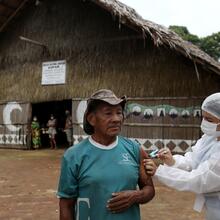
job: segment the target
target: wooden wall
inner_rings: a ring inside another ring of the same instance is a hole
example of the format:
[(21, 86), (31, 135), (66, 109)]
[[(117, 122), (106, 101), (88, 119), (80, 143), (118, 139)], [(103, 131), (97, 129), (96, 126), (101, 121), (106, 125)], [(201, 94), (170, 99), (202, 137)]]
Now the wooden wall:
[[(192, 145), (194, 145), (196, 140), (201, 136), (200, 126), (201, 120), (201, 112), (200, 108), (203, 98), (199, 97), (190, 98), (180, 97), (169, 97), (165, 98), (130, 98), (126, 104), (125, 113), (125, 119), (123, 128), (121, 134), (132, 139), (135, 139), (139, 142), (149, 151), (157, 148), (168, 147), (173, 152), (184, 153), (190, 149)], [(87, 137), (82, 128), (83, 115), (86, 107), (86, 101), (81, 99), (74, 99), (72, 107), (73, 111), (74, 136), (75, 144), (86, 137)]]
[(31, 111), (31, 107), (30, 103), (16, 102), (9, 102), (7, 103), (1, 103), (0, 106), (0, 148), (10, 148), (25, 149), (29, 149), (30, 147), (30, 129)]

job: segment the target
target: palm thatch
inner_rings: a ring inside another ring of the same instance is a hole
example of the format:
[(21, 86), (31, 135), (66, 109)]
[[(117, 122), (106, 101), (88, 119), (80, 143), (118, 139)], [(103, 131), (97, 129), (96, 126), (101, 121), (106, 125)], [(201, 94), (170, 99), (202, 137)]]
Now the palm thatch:
[(209, 69), (210, 69), (220, 75), (220, 63), (216, 61), (211, 57), (203, 51), (196, 46), (189, 42), (185, 41), (174, 32), (160, 25), (144, 19), (138, 14), (137, 14), (135, 10), (120, 2), (116, 0), (89, 0), (91, 1), (108, 11), (114, 15), (119, 17), (119, 21), (123, 24), (127, 25), (140, 32), (142, 32), (143, 36), (150, 35), (153, 40), (155, 45), (158, 46), (163, 45), (167, 46), (172, 49), (177, 51), (195, 62), (201, 64)]
[[(132, 97), (144, 97), (203, 96), (219, 90), (220, 72), (219, 64), (196, 47), (184, 41), (175, 34), (163, 27), (144, 20), (133, 10), (117, 1), (91, 0), (84, 1), (80, 0), (45, 0), (40, 6), (30, 5), (12, 22), (7, 27), (7, 31), (0, 34), (0, 81), (5, 82), (0, 85), (0, 100), (11, 101), (28, 101), (33, 103), (82, 97), (88, 97), (91, 93), (100, 88), (106, 88), (111, 89), (119, 95), (126, 95)], [(66, 84), (61, 85), (41, 86), (42, 68), (42, 62), (64, 59), (67, 63), (67, 75)], [(23, 36), (47, 46), (49, 54), (44, 53), (43, 47), (23, 41), (18, 36)], [(196, 77), (195, 71), (199, 72), (200, 81)], [(192, 54), (192, 48), (195, 48), (197, 56)], [(111, 14), (115, 17), (113, 22)], [(183, 48), (177, 45), (184, 45)]]
[[(119, 18), (119, 22), (126, 25), (135, 30), (142, 33), (143, 37), (146, 37), (146, 35), (150, 35), (153, 41), (156, 46), (165, 45), (172, 49), (177, 51), (192, 60), (195, 64), (198, 63), (209, 69), (210, 69), (220, 75), (220, 64), (204, 52), (194, 45), (189, 42), (185, 41), (172, 31), (160, 25), (144, 19), (133, 9), (122, 3), (116, 0), (86, 0), (92, 2), (96, 4), (106, 10), (110, 12), (113, 16), (117, 16)], [(10, 1), (10, 8), (8, 2), (6, 5), (4, 0), (1, 0), (0, 3), (1, 8), (0, 13), (2, 16), (0, 20), (0, 32), (4, 29), (7, 24), (15, 17), (18, 11), (25, 7), (27, 2), (35, 2), (30, 0), (16, 0)], [(3, 19), (6, 13), (8, 15), (7, 19)], [(195, 66), (196, 72), (198, 68)], [(11, 9), (14, 8), (14, 10)]]
[(9, 0), (11, 1), (4, 0), (0, 0), (0, 32), (2, 32), (6, 26), (10, 23), (12, 19), (14, 19), (21, 10), (26, 7), (27, 4), (31, 2), (30, 0)]

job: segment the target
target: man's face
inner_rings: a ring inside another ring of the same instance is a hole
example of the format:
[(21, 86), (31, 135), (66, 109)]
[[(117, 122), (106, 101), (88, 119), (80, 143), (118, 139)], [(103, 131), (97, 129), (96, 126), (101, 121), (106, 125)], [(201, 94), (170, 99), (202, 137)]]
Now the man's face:
[(108, 136), (112, 137), (116, 136), (120, 133), (123, 120), (123, 112), (122, 107), (119, 103), (119, 105), (114, 105), (114, 106), (107, 103), (100, 103), (95, 112), (90, 113), (87, 118), (89, 122), (94, 128), (94, 135), (103, 136)]

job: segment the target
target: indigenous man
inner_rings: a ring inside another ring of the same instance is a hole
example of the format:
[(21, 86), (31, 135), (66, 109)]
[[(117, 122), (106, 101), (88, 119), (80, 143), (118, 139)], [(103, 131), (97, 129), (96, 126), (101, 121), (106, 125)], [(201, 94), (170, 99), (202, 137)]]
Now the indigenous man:
[(60, 220), (89, 220), (140, 220), (140, 215), (139, 204), (148, 202), (153, 198), (155, 193), (153, 184), (151, 178), (145, 174), (144, 169), (140, 163), (144, 157), (144, 152), (139, 144), (119, 135), (124, 118), (123, 112), (126, 101), (125, 97), (119, 99), (112, 91), (103, 89), (96, 92), (89, 98), (84, 116), (84, 131), (91, 136), (73, 147), (69, 148), (65, 153), (63, 158), (59, 185), (57, 194), (60, 199)]

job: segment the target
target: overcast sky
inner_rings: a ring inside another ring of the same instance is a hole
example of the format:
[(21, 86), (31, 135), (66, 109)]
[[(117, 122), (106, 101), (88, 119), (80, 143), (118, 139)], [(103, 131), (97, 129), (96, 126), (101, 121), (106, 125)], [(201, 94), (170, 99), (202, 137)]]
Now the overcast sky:
[(220, 32), (220, 0), (119, 0), (135, 9), (144, 19), (169, 27), (169, 25), (173, 25), (186, 26), (191, 34), (194, 34), (200, 37), (204, 37), (210, 35), (214, 33)]

